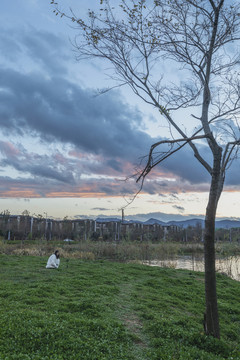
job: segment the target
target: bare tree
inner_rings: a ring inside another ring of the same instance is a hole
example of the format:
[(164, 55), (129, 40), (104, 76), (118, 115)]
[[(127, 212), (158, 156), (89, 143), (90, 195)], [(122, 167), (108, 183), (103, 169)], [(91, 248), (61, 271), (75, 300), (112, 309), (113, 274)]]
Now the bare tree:
[[(99, 13), (89, 10), (87, 21), (79, 18), (72, 11), (68, 15), (64, 14), (52, 0), (56, 12), (71, 19), (78, 32), (74, 43), (78, 58), (102, 58), (109, 61), (113, 67), (112, 79), (116, 80), (116, 86), (128, 85), (137, 96), (159, 111), (159, 121), (168, 123), (171, 130), (167, 139), (155, 143), (151, 147), (144, 166), (138, 171), (137, 180), (143, 185), (144, 180), (153, 168), (184, 147), (189, 146), (195, 157), (210, 175), (211, 180), (205, 220), (205, 291), (206, 307), (204, 325), (206, 334), (219, 338), (220, 336), (216, 287), (215, 262), (215, 219), (218, 202), (223, 189), (226, 171), (236, 157), (240, 143), (240, 133), (238, 116), (240, 112), (239, 52), (240, 28), (240, 1), (215, 0), (120, 0), (116, 6), (116, 1), (100, 0)], [(174, 84), (166, 80), (160, 66), (164, 60), (175, 66), (177, 74), (183, 73), (183, 80)], [(186, 123), (182, 125), (179, 115), (179, 109), (192, 109), (191, 121), (196, 123), (195, 129)], [(208, 148), (211, 155), (211, 161), (204, 156), (202, 150), (204, 146)]]

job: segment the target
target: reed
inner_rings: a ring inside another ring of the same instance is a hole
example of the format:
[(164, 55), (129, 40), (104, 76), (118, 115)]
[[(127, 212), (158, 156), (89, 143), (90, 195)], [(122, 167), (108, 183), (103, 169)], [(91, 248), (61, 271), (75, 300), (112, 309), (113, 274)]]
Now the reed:
[[(47, 256), (57, 248), (61, 251), (61, 256), (65, 258), (96, 259), (96, 260), (105, 259), (123, 262), (133, 260), (145, 261), (158, 260), (174, 260), (177, 256), (186, 255), (191, 255), (195, 257), (204, 255), (204, 245), (202, 242), (198, 243), (172, 242), (166, 242), (162, 241), (157, 243), (142, 241), (110, 241), (94, 241), (90, 240), (80, 241), (76, 241), (68, 243), (57, 240), (48, 241), (41, 239), (36, 240), (16, 241), (7, 241), (0, 240), (0, 254), (8, 254), (43, 256)], [(224, 258), (240, 254), (240, 245), (236, 242), (229, 243), (221, 242), (216, 242), (216, 253), (218, 257), (224, 257)]]
[(180, 245), (177, 243), (172, 243), (162, 242), (158, 243), (131, 241), (116, 242), (94, 241), (89, 240), (77, 242), (67, 243), (56, 241), (48, 242), (44, 240), (40, 241), (20, 241), (0, 243), (0, 254), (7, 254), (29, 255), (38, 256), (45, 256), (52, 252), (57, 248), (59, 248), (63, 257), (68, 258), (75, 258), (77, 257), (89, 259), (89, 253), (93, 259), (106, 259), (122, 261), (136, 260), (140, 260), (144, 261), (156, 259), (165, 260), (169, 258), (172, 258), (182, 252)]

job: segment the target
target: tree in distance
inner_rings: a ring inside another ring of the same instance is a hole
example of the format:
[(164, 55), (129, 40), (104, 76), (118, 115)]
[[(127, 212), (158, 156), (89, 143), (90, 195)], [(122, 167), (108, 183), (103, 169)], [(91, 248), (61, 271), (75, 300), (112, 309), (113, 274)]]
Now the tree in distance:
[[(215, 219), (218, 202), (223, 190), (226, 171), (237, 157), (240, 142), (239, 119), (240, 108), (239, 55), (240, 27), (240, 1), (216, 0), (122, 0), (117, 2), (109, 0), (99, 0), (99, 11), (89, 10), (87, 19), (80, 18), (72, 11), (66, 14), (60, 10), (59, 5), (53, 0), (54, 12), (71, 20), (78, 31), (74, 44), (79, 59), (96, 58), (107, 60), (113, 67), (112, 79), (117, 86), (129, 86), (136, 95), (159, 112), (159, 123), (170, 127), (169, 137), (154, 143), (151, 147), (148, 154), (141, 162), (141, 167), (136, 175), (141, 190), (147, 176), (156, 166), (187, 146), (194, 156), (208, 173), (210, 177), (210, 185), (208, 202), (206, 210), (204, 243), (205, 247), (205, 302), (204, 327), (206, 334), (220, 339), (219, 319), (217, 301), (215, 265)], [(174, 84), (164, 77), (161, 64), (168, 61), (182, 79)], [(188, 109), (190, 121), (181, 122), (181, 109)]]

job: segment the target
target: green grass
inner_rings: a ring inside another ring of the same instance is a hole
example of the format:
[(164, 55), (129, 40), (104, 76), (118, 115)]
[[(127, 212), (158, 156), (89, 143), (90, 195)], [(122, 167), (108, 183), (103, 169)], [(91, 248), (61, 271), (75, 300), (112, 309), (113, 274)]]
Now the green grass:
[(73, 359), (88, 360), (203, 360), (240, 359), (240, 309), (239, 305), (240, 293), (240, 283), (217, 274), (221, 333), (221, 341), (204, 335), (202, 322), (204, 309), (204, 281), (203, 274), (181, 270), (165, 269), (134, 264), (123, 264), (104, 261), (82, 261), (78, 259), (62, 259), (59, 270), (45, 269), (47, 257), (17, 256), (0, 255), (0, 360), (48, 360), (69, 360)]

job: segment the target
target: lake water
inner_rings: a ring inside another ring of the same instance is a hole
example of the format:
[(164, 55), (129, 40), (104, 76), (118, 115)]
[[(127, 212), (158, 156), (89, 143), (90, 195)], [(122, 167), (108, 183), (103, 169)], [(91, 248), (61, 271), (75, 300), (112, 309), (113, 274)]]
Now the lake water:
[[(152, 266), (169, 267), (177, 269), (186, 269), (188, 270), (204, 272), (204, 261), (203, 257), (187, 256), (180, 256), (173, 260), (161, 260), (143, 261), (144, 264)], [(230, 277), (236, 280), (240, 281), (240, 256), (233, 256), (228, 258), (220, 259), (216, 259), (216, 272), (224, 273)]]

